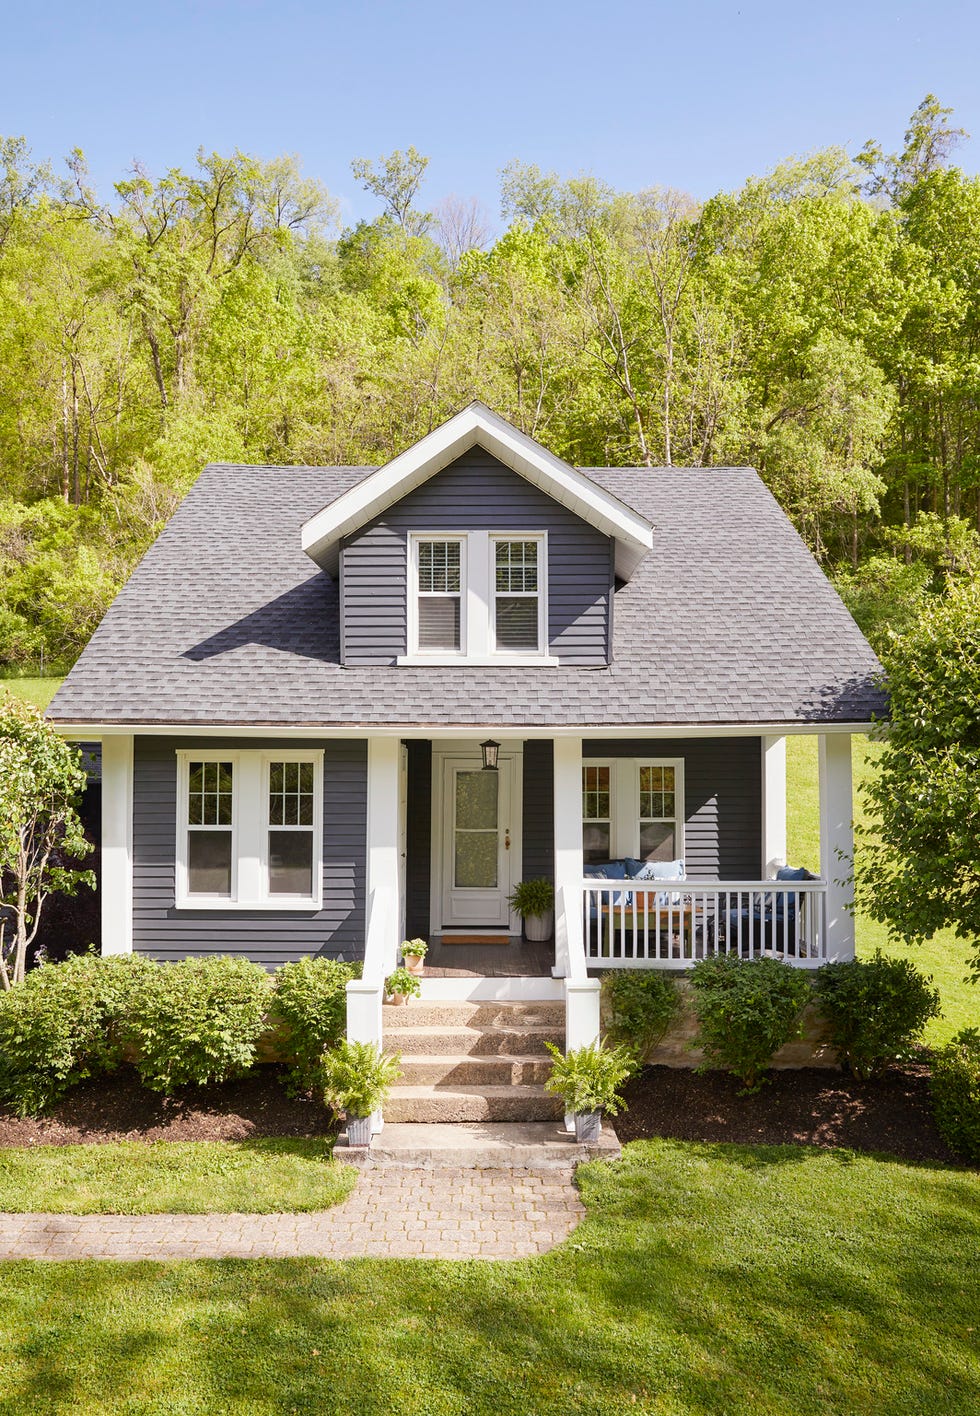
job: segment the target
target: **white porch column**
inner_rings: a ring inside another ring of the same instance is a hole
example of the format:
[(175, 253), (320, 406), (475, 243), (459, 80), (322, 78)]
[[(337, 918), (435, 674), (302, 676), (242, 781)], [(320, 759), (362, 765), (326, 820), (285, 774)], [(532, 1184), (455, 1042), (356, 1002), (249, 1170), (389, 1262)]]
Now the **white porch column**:
[(556, 910), (555, 915), (556, 972), (567, 976), (570, 954), (583, 949), (581, 902), (581, 882), (583, 875), (582, 780), (582, 738), (556, 738), (553, 743), (554, 761), (554, 854)]
[[(368, 911), (383, 907), (386, 912), (383, 940), (384, 967), (387, 973), (396, 967), (398, 942), (398, 913), (400, 865), (399, 854), (399, 833), (400, 743), (397, 738), (373, 738), (368, 739), (366, 900)], [(367, 934), (372, 935), (372, 919), (367, 920)]]
[(786, 822), (786, 738), (781, 736), (762, 736), (762, 859), (765, 878), (775, 878), (777, 867), (786, 864), (787, 837)]
[(102, 842), (100, 887), (101, 893), (101, 951), (103, 955), (132, 953), (133, 945), (133, 764), (134, 740), (132, 735), (106, 736), (102, 744)]
[(854, 894), (852, 875), (854, 847), (851, 748), (851, 734), (822, 734), (819, 739), (819, 773), (821, 874), (827, 882), (827, 956), (829, 960), (849, 960), (855, 957), (855, 928), (852, 910)]

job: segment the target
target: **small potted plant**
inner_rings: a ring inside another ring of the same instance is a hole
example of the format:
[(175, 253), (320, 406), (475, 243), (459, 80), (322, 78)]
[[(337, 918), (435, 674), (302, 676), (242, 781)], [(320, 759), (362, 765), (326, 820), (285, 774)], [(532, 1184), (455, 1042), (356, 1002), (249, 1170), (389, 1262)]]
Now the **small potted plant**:
[(385, 981), (385, 989), (386, 999), (396, 1005), (406, 1005), (410, 997), (421, 995), (421, 987), (417, 979), (406, 968), (397, 968)]
[(424, 968), (424, 958), (428, 951), (427, 942), (420, 938), (403, 941), (401, 951), (407, 971), (411, 974), (418, 976), (422, 975)]
[(600, 1137), (602, 1113), (617, 1114), (623, 1103), (618, 1090), (635, 1069), (635, 1061), (626, 1048), (610, 1047), (601, 1042), (563, 1054), (551, 1041), (546, 1044), (553, 1057), (551, 1072), (545, 1084), (546, 1089), (562, 1096), (567, 1112), (574, 1114), (576, 1139), (579, 1143), (596, 1143)]
[(325, 1104), (346, 1115), (348, 1146), (370, 1146), (372, 1114), (380, 1110), (388, 1095), (391, 1086), (401, 1074), (400, 1055), (389, 1055), (381, 1052), (375, 1043), (355, 1042), (344, 1039), (335, 1047), (324, 1053), (322, 1064)]
[(525, 936), (529, 942), (544, 942), (552, 937), (554, 926), (554, 886), (550, 880), (543, 878), (534, 878), (518, 883), (509, 899), (510, 907), (523, 918)]

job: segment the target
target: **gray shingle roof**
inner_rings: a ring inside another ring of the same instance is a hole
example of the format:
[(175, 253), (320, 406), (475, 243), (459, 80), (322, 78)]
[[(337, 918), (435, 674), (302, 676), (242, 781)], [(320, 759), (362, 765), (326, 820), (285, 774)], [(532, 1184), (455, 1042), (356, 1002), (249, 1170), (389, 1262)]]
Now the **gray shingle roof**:
[(648, 519), (655, 527), (654, 547), (614, 599), (614, 663), (608, 668), (343, 668), (338, 664), (338, 587), (300, 549), (300, 527), (311, 515), (374, 469), (220, 466), (208, 467), (125, 586), (50, 706), (49, 717), (63, 723), (228, 725), (582, 726), (864, 722), (884, 711), (877, 660), (823, 573), (758, 476), (752, 469), (583, 469)]

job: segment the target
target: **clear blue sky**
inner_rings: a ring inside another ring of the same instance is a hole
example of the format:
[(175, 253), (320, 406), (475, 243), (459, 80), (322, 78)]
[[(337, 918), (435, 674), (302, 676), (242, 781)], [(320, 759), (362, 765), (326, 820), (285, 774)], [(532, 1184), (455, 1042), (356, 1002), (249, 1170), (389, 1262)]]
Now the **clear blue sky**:
[(623, 190), (670, 184), (702, 197), (766, 170), (783, 157), (835, 143), (855, 149), (873, 135), (890, 150), (899, 145), (907, 117), (928, 90), (956, 109), (956, 122), (978, 136), (959, 151), (960, 165), (976, 172), (980, 150), (980, 6), (967, 0), (861, 0), (800, 3), (644, 3), (640, 0), (455, 0), (318, 0), (141, 0), (111, 1), (8, 0), (4, 22), (0, 134), (25, 134), (36, 156), (60, 159), (72, 146), (82, 146), (103, 197), (135, 157), (156, 174), (168, 166), (191, 164), (198, 146), (227, 152), (237, 147), (267, 158), (290, 151), (341, 200), (344, 221), (375, 214), (376, 206), (351, 178), (349, 160), (414, 145), (432, 158), (423, 199), (430, 206), (449, 193), (480, 198), (497, 218), (498, 169), (515, 157), (567, 175), (589, 170)]

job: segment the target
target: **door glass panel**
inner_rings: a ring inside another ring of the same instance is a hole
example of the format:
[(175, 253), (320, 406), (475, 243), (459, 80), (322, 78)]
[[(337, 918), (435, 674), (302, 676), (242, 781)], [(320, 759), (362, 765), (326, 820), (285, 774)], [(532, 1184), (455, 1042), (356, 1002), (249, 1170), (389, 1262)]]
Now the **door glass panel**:
[(482, 770), (458, 771), (455, 780), (454, 884), (457, 888), (496, 889), (498, 881), (498, 773)]
[(458, 831), (456, 835), (454, 871), (456, 888), (495, 889), (497, 884), (498, 841), (496, 832)]
[(456, 774), (456, 829), (497, 829), (497, 814), (498, 772), (481, 770), (461, 771)]

